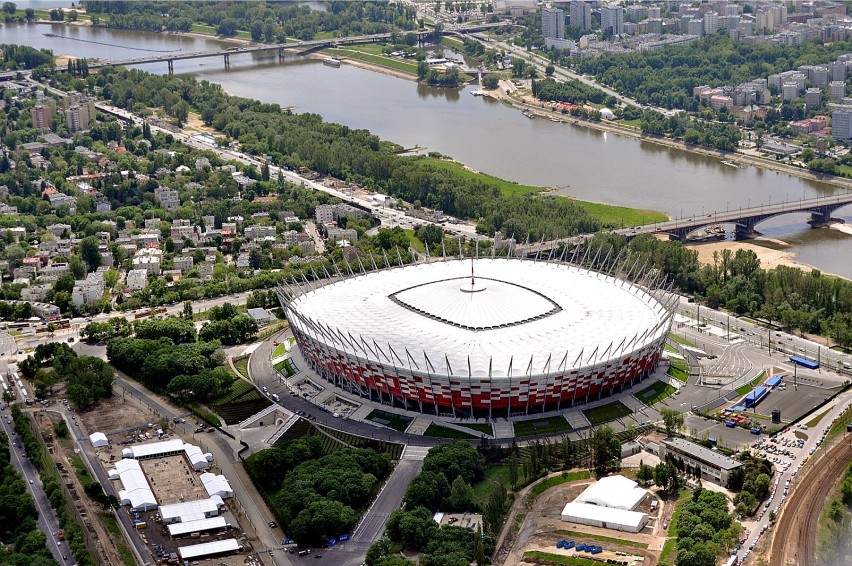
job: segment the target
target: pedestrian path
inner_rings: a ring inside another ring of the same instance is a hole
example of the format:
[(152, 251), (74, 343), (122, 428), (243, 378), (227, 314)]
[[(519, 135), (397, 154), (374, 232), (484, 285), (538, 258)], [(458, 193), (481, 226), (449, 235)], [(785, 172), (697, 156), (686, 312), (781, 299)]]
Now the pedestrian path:
[(591, 426), (589, 422), (580, 410), (570, 411), (564, 414), (564, 416), (573, 430), (585, 428)]
[(509, 420), (499, 419), (494, 421), (493, 422), (494, 435), (496, 439), (505, 438), (514, 438), (514, 429), (512, 424)]

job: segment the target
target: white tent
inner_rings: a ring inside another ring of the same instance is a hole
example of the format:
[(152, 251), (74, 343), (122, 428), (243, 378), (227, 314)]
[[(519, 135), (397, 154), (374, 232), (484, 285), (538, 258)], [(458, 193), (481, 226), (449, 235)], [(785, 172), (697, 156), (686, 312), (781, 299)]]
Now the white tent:
[(590, 504), (571, 502), (566, 505), (561, 514), (562, 520), (579, 524), (635, 533), (641, 531), (648, 519), (647, 514), (632, 511), (628, 511)]
[(203, 473), (199, 476), (203, 485), (209, 496), (213, 496), (216, 495), (224, 499), (225, 498), (233, 497), (234, 493), (227, 479), (222, 475), (216, 475), (212, 473)]
[(617, 475), (603, 478), (591, 485), (576, 498), (574, 502), (591, 504), (599, 506), (630, 511), (636, 508), (647, 495), (646, 490), (639, 488), (637, 483), (623, 476)]
[(101, 432), (95, 432), (89, 437), (93, 447), (97, 448), (107, 446), (109, 442), (105, 434)]
[(158, 504), (138, 461), (131, 459), (123, 459), (115, 462), (115, 469), (108, 472), (111, 479), (117, 475), (123, 487), (118, 493), (122, 505), (128, 505), (134, 511), (144, 511), (156, 509)]

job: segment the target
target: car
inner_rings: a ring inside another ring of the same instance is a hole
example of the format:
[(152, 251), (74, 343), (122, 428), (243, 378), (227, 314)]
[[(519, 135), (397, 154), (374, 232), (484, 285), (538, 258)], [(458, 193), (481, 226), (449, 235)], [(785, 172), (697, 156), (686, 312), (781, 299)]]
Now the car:
[(29, 482), (31, 485), (34, 483), (32, 479), (30, 479)]
[(270, 521), (268, 524), (269, 528), (277, 528), (277, 523), (274, 521)]

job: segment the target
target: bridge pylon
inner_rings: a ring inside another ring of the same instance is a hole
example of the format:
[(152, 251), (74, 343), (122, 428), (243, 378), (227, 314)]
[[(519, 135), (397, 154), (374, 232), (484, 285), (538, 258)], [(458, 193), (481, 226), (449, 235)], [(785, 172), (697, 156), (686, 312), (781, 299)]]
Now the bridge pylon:
[(167, 61), (168, 69), (168, 74), (173, 76), (174, 72), (174, 61), (170, 59)]
[(824, 227), (830, 224), (832, 220), (831, 217), (831, 211), (821, 212), (811, 212), (810, 219), (806, 222), (810, 225), (815, 228)]

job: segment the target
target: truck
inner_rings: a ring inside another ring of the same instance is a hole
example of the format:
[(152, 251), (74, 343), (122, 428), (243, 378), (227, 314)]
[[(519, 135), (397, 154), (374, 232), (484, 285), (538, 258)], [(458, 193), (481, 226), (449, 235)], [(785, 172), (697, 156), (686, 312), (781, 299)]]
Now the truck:
[(60, 529), (56, 531), (56, 537), (58, 541), (63, 541), (64, 539), (64, 530)]

